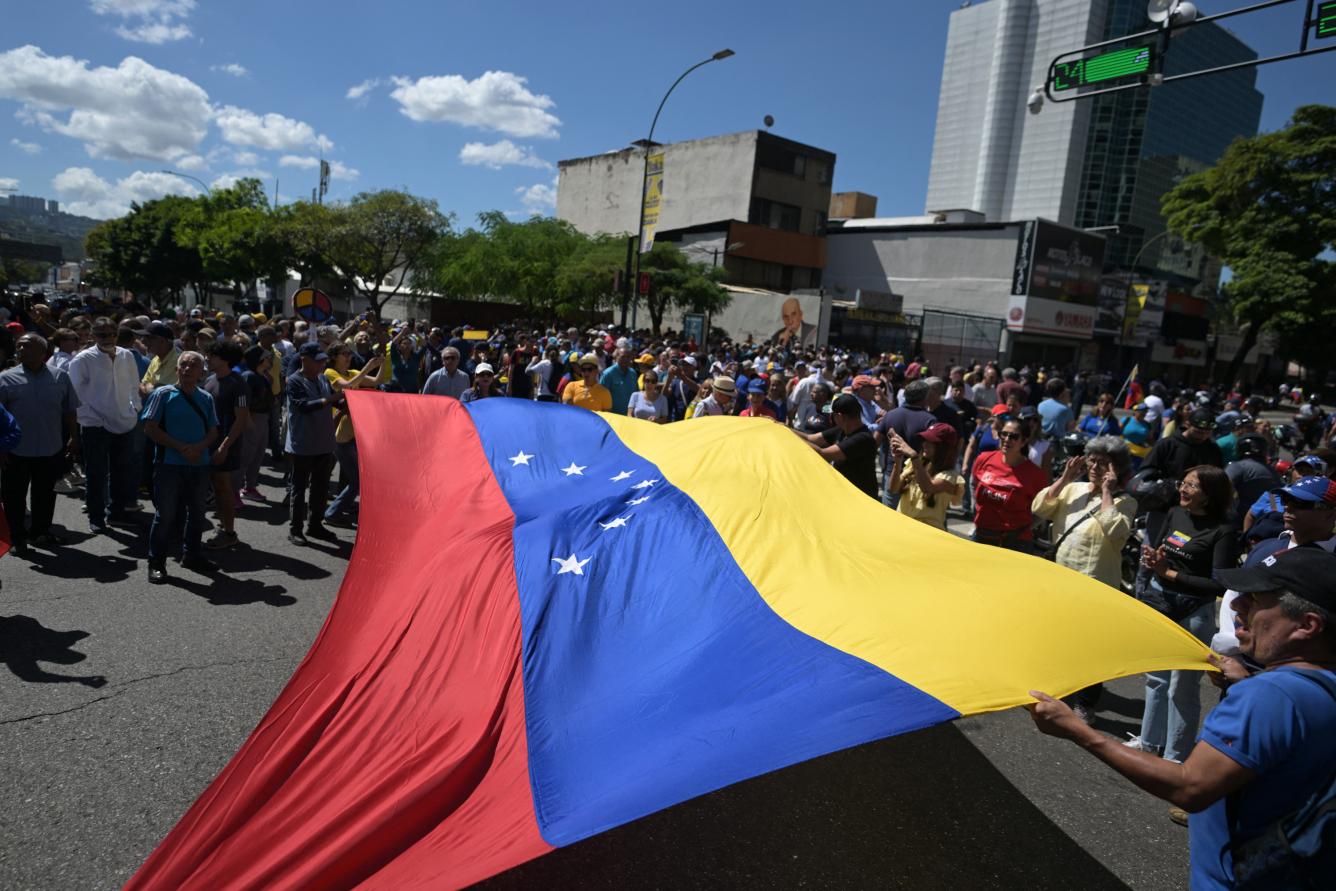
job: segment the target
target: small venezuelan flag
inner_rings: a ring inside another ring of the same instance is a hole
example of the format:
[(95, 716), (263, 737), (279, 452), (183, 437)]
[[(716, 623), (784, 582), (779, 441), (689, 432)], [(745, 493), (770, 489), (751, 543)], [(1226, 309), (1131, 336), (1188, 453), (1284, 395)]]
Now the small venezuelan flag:
[(859, 492), (783, 426), (724, 416), (665, 426), (563, 406), (496, 397), (465, 406), (447, 398), (355, 392), (349, 395), (360, 447), (363, 504), (358, 541), (335, 606), (305, 661), (247, 742), (130, 882), (130, 889), (433, 888), (465, 886), (559, 847), (726, 785), (849, 746), (976, 713), (1025, 704), (1036, 687), (1059, 696), (1112, 677), (1170, 668), (1204, 668), (1206, 651), (1186, 630), (1119, 592), (1043, 560), (968, 542), (896, 514)]

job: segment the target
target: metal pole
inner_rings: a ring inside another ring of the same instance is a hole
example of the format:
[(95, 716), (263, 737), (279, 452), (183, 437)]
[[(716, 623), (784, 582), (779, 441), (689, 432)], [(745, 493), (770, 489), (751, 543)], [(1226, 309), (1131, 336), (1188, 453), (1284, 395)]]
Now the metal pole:
[(194, 181), (203, 188), (205, 193), (211, 196), (211, 188), (200, 179), (191, 175), (178, 172), (173, 170), (164, 169), (159, 172)]
[(644, 237), (644, 205), (647, 192), (648, 159), (653, 146), (653, 135), (661, 112), (667, 100), (678, 84), (695, 70), (711, 62), (721, 60), (734, 55), (732, 49), (724, 49), (714, 54), (709, 58), (695, 64), (687, 69), (676, 79), (662, 98), (654, 115), (644, 149), (644, 156), (642, 164), (642, 187), (640, 201), (636, 209), (638, 224), (635, 252), (635, 283), (632, 293), (632, 329), (635, 325), (636, 311), (639, 300), (639, 283), (641, 268), (641, 256)]

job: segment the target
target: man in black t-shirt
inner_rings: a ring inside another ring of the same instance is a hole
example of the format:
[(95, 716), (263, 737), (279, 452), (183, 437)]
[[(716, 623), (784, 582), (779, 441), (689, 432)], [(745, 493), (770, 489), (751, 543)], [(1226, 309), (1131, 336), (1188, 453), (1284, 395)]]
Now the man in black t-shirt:
[(219, 530), (203, 544), (210, 549), (230, 548), (240, 543), (234, 529), (236, 502), (233, 475), (240, 465), (242, 435), (250, 423), (247, 382), (232, 369), (242, 362), (244, 354), (241, 346), (229, 340), (219, 340), (210, 345), (208, 351), (208, 367), (213, 373), (201, 387), (214, 398), (219, 427), (217, 444), (213, 450), (210, 472)]
[(860, 402), (850, 394), (840, 394), (832, 404), (831, 418), (835, 426), (818, 433), (800, 434), (822, 457), (833, 463), (834, 467), (850, 482), (872, 498), (877, 498), (876, 464), (877, 446), (872, 433), (862, 422)]

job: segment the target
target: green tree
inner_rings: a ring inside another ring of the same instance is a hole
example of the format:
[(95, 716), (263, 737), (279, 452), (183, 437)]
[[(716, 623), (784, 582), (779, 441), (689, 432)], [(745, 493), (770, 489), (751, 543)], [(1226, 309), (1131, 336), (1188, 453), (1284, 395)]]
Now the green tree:
[[(441, 212), (436, 201), (417, 197), (396, 189), (358, 194), (338, 216), (337, 235), (330, 258), (332, 263), (379, 314), (386, 303), (422, 272), (434, 246), (451, 229), (452, 217)], [(393, 287), (387, 291), (383, 290), (392, 279)]]
[(663, 319), (670, 307), (692, 312), (713, 313), (723, 309), (732, 298), (720, 284), (725, 274), (723, 269), (691, 262), (685, 254), (674, 245), (664, 242), (657, 242), (649, 253), (641, 257), (641, 269), (650, 274), (649, 293), (644, 299), (650, 316), (652, 335), (660, 336)]
[(336, 266), (339, 244), (347, 214), (346, 208), (339, 205), (327, 205), (301, 201), (276, 208), (272, 215), (275, 236), (281, 243), (283, 252), (292, 268), (299, 273), (302, 285), (309, 284), (319, 277), (342, 278), (342, 273)]
[[(1298, 108), (1285, 129), (1234, 142), (1214, 167), (1186, 178), (1162, 200), (1169, 229), (1186, 240), (1198, 243), (1229, 266), (1234, 278), (1224, 289), (1234, 321), (1244, 327), (1244, 343), (1230, 362), (1229, 377), (1233, 379), (1263, 327), (1271, 328), (1298, 346), (1305, 342), (1306, 323), (1330, 324), (1336, 320), (1332, 306), (1333, 263), (1321, 256), (1336, 246), (1336, 107), (1309, 105)], [(1329, 349), (1313, 351), (1319, 367), (1330, 364)]]
[(195, 199), (196, 203), (177, 228), (177, 243), (197, 252), (207, 280), (229, 283), (237, 300), (241, 299), (257, 279), (271, 280), (285, 276), (287, 257), (284, 244), (273, 218), (261, 182), (247, 177), (228, 188), (214, 190), (210, 195)]
[(204, 272), (198, 251), (179, 242), (177, 235), (184, 220), (196, 210), (196, 199), (179, 196), (169, 197), (134, 205), (126, 216), (102, 222), (89, 232), (85, 240), (85, 250), (95, 266), (90, 277), (94, 284), (130, 290), (139, 297), (160, 306), (181, 301), (186, 287), (193, 286), (198, 295), (203, 293)]

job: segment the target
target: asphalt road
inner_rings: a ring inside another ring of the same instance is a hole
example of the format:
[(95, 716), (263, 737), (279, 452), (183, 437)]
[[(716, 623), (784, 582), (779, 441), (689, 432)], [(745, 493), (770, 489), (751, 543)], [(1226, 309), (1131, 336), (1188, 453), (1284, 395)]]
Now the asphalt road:
[[(145, 535), (115, 530), (110, 537), (88, 538), (77, 501), (61, 496), (57, 516), (78, 542), (53, 555), (0, 561), (0, 889), (106, 889), (120, 887), (233, 754), (270, 705), (311, 644), (334, 599), (354, 534), (339, 530), (339, 542), (297, 549), (286, 543), (283, 507), (244, 507), (237, 529), (248, 546), (219, 556), (226, 575), (210, 579), (175, 567), (171, 585), (145, 583)], [(660, 888), (679, 887), (836, 888), (1182, 888), (1187, 874), (1186, 831), (1169, 822), (1165, 805), (1133, 788), (1074, 747), (1036, 734), (1024, 712), (1014, 709), (867, 745), (735, 785), (556, 852), (488, 881), (493, 888)], [(1141, 681), (1127, 678), (1110, 685), (1098, 726), (1121, 736), (1139, 723)], [(265, 492), (276, 500), (278, 477), (268, 470)]]

